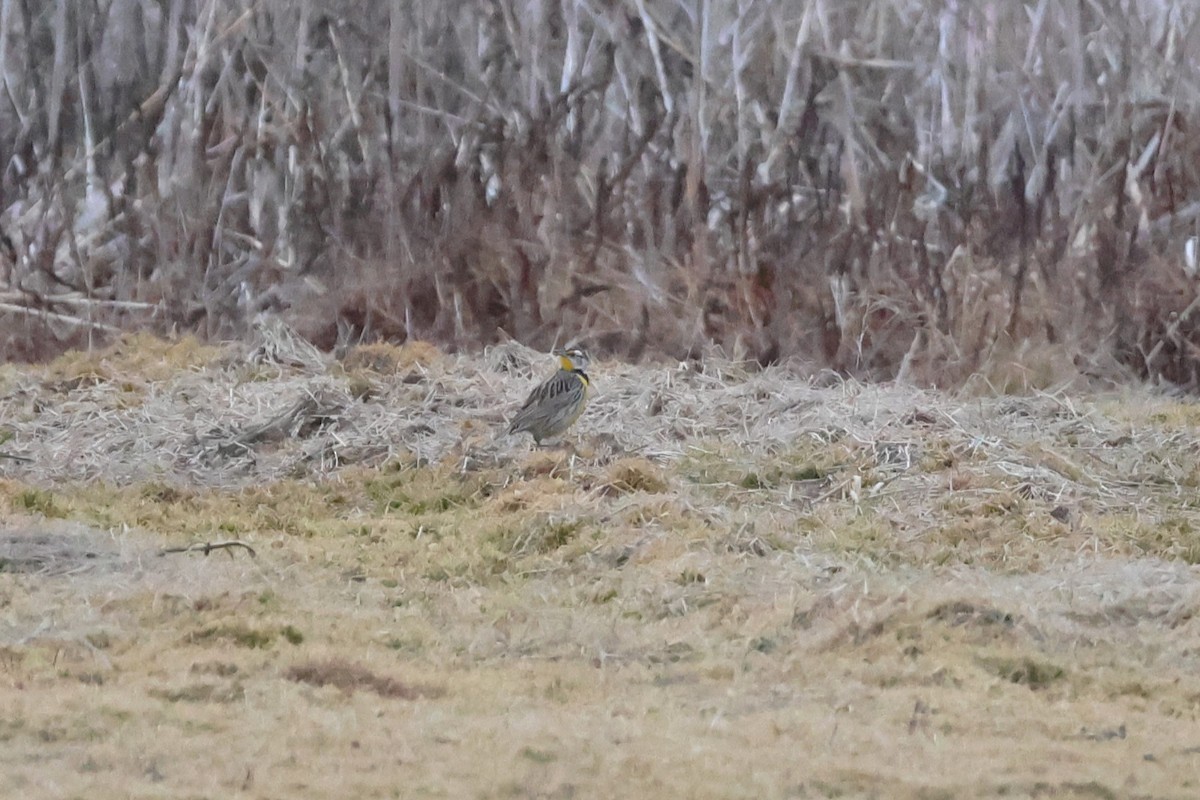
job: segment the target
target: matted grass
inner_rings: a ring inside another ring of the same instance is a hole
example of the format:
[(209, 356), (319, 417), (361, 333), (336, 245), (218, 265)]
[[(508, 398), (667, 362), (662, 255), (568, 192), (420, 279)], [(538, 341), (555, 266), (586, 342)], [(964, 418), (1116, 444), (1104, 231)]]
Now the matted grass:
[[(1142, 390), (1110, 395), (965, 399), (898, 386), (817, 385), (786, 365), (760, 371), (709, 358), (702, 369), (600, 362), (593, 372), (598, 393), (566, 447), (534, 451), (526, 439), (499, 437), (503, 421), (550, 360), (510, 344), (476, 357), (377, 347), (333, 364), (260, 345), (248, 354), (141, 342), (4, 374), (0, 400), (7, 452), (33, 461), (0, 460), (0, 795), (16, 797), (887, 797), (1194, 797), (1200, 794), (1199, 521), (1190, 405)], [(257, 551), (159, 555), (162, 547), (239, 538)]]

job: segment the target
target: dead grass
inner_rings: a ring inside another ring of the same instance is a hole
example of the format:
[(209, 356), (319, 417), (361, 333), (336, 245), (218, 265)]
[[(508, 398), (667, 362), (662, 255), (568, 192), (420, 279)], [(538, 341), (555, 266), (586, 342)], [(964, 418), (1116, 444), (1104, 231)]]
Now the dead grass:
[(358, 690), (370, 690), (381, 697), (412, 700), (421, 697), (441, 697), (441, 690), (409, 686), (393, 678), (380, 676), (365, 667), (343, 660), (335, 659), (321, 662), (310, 662), (294, 666), (288, 670), (286, 677), (291, 680), (319, 687), (332, 686), (350, 694)]
[[(790, 364), (754, 371), (713, 358), (686, 368), (597, 364), (597, 394), (571, 447), (532, 451), (527, 441), (498, 437), (504, 418), (550, 361), (512, 346), (483, 358), (436, 353), (410, 364), (248, 363), (232, 348), (155, 376), (134, 408), (113, 388), (150, 359), (105, 357), (109, 377), (64, 387), (57, 370), (12, 370), (0, 394), (11, 450), (34, 460), (1, 462), (0, 579), (0, 794), (25, 797), (228, 796), (609, 796), (618, 784), (624, 797), (1191, 797), (1200, 789), (1200, 681), (1192, 664), (1200, 639), (1195, 551), (1200, 514), (1188, 468), (1195, 454), (1180, 401), (1142, 389), (1101, 396), (960, 397), (899, 386), (816, 385)], [(238, 537), (258, 551), (159, 555), (163, 546)], [(324, 397), (273, 439), (243, 437), (308, 396)], [(375, 392), (357, 400), (346, 387), (369, 370)]]

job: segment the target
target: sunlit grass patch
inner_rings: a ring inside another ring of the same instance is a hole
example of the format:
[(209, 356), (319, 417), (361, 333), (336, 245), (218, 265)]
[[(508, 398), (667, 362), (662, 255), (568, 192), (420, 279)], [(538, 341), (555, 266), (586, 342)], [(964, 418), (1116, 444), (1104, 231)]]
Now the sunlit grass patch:
[(389, 375), (430, 366), (445, 356), (434, 344), (421, 341), (411, 341), (399, 346), (382, 342), (357, 345), (349, 349), (340, 362), (346, 373), (352, 375), (361, 372), (374, 373), (378, 375)]
[(528, 555), (543, 555), (554, 552), (576, 541), (588, 539), (587, 533), (591, 527), (590, 523), (580, 518), (560, 517), (546, 517), (548, 518), (526, 520), (506, 527), (494, 534), (492, 541), (501, 552), (507, 552), (510, 556), (517, 557)]
[(421, 545), (417, 539), (403, 549), (406, 563), (431, 580), (493, 585), (518, 581), (531, 574), (558, 572), (595, 547), (601, 534), (595, 524), (583, 518), (537, 513), (515, 513), (498, 517), (484, 516), (454, 521), (438, 529), (421, 533), (426, 545)]
[(697, 511), (676, 498), (655, 495), (642, 498), (637, 498), (624, 505), (612, 521), (639, 529), (654, 524), (667, 529), (674, 529), (697, 524), (701, 519)]
[(810, 524), (812, 547), (840, 555), (866, 559), (871, 563), (881, 565), (894, 565), (910, 561), (912, 556), (903, 545), (903, 534), (897, 521), (874, 511), (844, 505), (829, 508), (818, 515)]
[(645, 459), (625, 458), (612, 465), (607, 472), (604, 487), (607, 492), (613, 494), (624, 494), (634, 492), (642, 492), (656, 494), (666, 491), (669, 485), (666, 473), (662, 468)]
[(854, 473), (866, 474), (868, 482), (872, 477), (873, 460), (867, 450), (844, 442), (828, 442), (819, 437), (800, 439), (767, 456), (760, 454), (750, 457), (745, 453), (718, 443), (707, 443), (689, 448), (677, 468), (689, 482), (713, 491), (722, 492), (731, 499), (743, 492), (787, 490), (817, 484)]
[(376, 513), (385, 514), (397, 513), (418, 516), (474, 508), (492, 494), (495, 488), (486, 477), (475, 473), (464, 475), (443, 467), (394, 467), (373, 476), (364, 476), (362, 490), (376, 504)]
[(250, 649), (266, 649), (272, 647), (275, 642), (280, 639), (294, 646), (301, 644), (304, 640), (303, 634), (295, 627), (289, 624), (277, 628), (272, 626), (252, 626), (242, 622), (226, 622), (202, 627), (187, 634), (183, 641), (188, 644), (201, 644), (214, 641), (226, 641), (238, 647)]
[(24, 488), (9, 497), (10, 509), (14, 511), (37, 514), (47, 518), (60, 518), (65, 517), (67, 513), (56, 500), (55, 495), (52, 491), (33, 488)]
[(58, 357), (43, 369), (43, 379), (47, 385), (67, 390), (90, 384), (114, 382), (128, 385), (131, 391), (139, 382), (161, 382), (175, 377), (182, 370), (203, 368), (217, 363), (225, 351), (217, 346), (203, 343), (194, 336), (183, 336), (176, 339), (166, 339), (146, 333), (128, 333), (107, 347), (91, 351), (73, 350)]
[(1067, 670), (1051, 662), (1027, 656), (986, 656), (979, 659), (979, 663), (982, 668), (1002, 679), (1018, 685), (1024, 686), (1034, 691), (1048, 688), (1068, 678)]
[(1113, 395), (1098, 399), (1097, 404), (1104, 414), (1115, 421), (1125, 423), (1134, 432), (1148, 427), (1170, 432), (1185, 430), (1190, 431), (1200, 427), (1200, 406), (1189, 400), (1161, 394), (1152, 394), (1148, 396), (1138, 396), (1135, 400), (1126, 393)]
[(1113, 547), (1138, 555), (1145, 555), (1168, 559), (1178, 559), (1189, 564), (1200, 564), (1200, 521), (1193, 516), (1167, 511), (1163, 513), (1149, 516), (1125, 512), (1112, 513), (1096, 519), (1093, 523), (1094, 532), (1105, 547)]
[(1037, 465), (1053, 471), (1073, 482), (1082, 483), (1090, 482), (1091, 478), (1082, 467), (1057, 450), (1038, 442), (1028, 444), (1026, 448), (1027, 453)]
[(341, 517), (347, 501), (337, 486), (301, 481), (283, 481), (268, 487), (246, 489), (197, 491), (154, 482), (138, 486), (114, 486), (101, 483), (62, 486), (54, 492), (24, 488), (5, 493), (11, 506), (25, 508), (110, 528), (138, 527), (171, 537), (237, 536), (252, 533), (270, 532), (309, 537), (348, 530), (355, 524)]

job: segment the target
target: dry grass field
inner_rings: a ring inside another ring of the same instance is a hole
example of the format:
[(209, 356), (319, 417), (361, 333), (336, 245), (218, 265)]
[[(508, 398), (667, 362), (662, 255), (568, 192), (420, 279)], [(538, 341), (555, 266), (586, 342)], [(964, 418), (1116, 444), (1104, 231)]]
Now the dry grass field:
[[(687, 365), (602, 362), (593, 369), (598, 394), (566, 446), (535, 451), (527, 440), (499, 436), (504, 419), (550, 360), (513, 343), (461, 357), (419, 344), (354, 348), (334, 362), (267, 330), (252, 350), (127, 336), (108, 350), (0, 372), (0, 507), (0, 796), (19, 798), (828, 798), (1193, 798), (1200, 795), (1200, 512), (1195, 405), (1145, 390), (999, 397), (812, 378), (786, 363), (760, 371), (713, 356)], [(169, 553), (163, 549), (230, 539), (254, 548)]]
[[(1196, 392), (1200, 390), (1200, 145), (1200, 4), (1143, 0), (803, 0), (88, 0), (0, 0), (0, 798), (114, 798), (1187, 798), (1200, 797), (1200, 514)], [(597, 352), (595, 401), (562, 447), (499, 435), (509, 414), (552, 364), (543, 351), (580, 336)]]

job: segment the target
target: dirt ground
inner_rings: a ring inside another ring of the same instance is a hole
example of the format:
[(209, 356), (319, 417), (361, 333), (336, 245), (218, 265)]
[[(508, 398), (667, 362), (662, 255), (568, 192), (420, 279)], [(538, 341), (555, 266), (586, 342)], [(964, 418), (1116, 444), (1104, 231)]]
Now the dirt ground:
[[(253, 350), (131, 337), (103, 353), (70, 355), (46, 367), (0, 367), (0, 671), (0, 796), (28, 798), (1109, 798), (1200, 798), (1200, 510), (1196, 404), (1146, 389), (988, 398), (850, 383), (786, 366), (757, 371), (714, 358), (686, 365), (595, 364), (593, 404), (563, 446), (534, 450), (527, 438), (500, 436), (505, 419), (552, 362), (515, 344), (460, 357), (422, 346), (357, 348), (334, 362), (279, 335), (267, 333)], [(231, 540), (249, 547), (163, 553), (164, 549)]]

